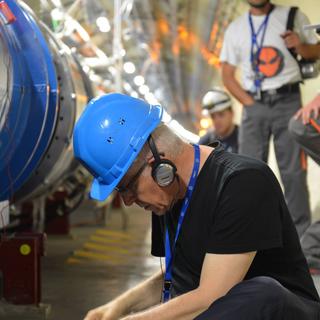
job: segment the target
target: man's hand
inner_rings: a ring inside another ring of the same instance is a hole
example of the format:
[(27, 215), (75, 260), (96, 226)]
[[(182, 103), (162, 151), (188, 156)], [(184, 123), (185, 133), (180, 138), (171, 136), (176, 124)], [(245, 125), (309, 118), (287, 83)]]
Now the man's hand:
[(254, 104), (254, 100), (250, 94), (249, 94), (243, 89), (238, 81), (235, 76), (236, 68), (236, 67), (226, 62), (222, 62), (222, 76), (223, 82), (226, 87), (230, 92), (239, 102), (245, 106), (249, 106)]
[[(89, 311), (84, 320), (116, 320), (123, 319), (124, 317), (132, 312), (136, 312), (147, 309), (159, 303), (160, 294), (162, 290), (162, 283), (163, 279), (161, 270), (135, 287), (127, 291), (115, 299), (108, 303), (104, 305)], [(129, 319), (131, 319), (129, 315)]]
[(116, 320), (120, 319), (123, 314), (119, 308), (113, 303), (109, 303), (107, 304), (91, 310), (89, 311), (84, 319), (85, 320)]
[(300, 38), (298, 34), (295, 32), (287, 30), (287, 31), (282, 34), (281, 35), (287, 48), (290, 49), (294, 49), (295, 52), (299, 55), (305, 59), (308, 59), (315, 60), (320, 58), (320, 43), (312, 44), (303, 43)]
[(302, 43), (299, 36), (296, 32), (289, 30), (288, 30), (282, 34), (281, 35), (281, 36), (284, 40), (285, 44), (288, 49), (293, 49), (297, 50), (302, 44)]
[(243, 101), (243, 106), (246, 107), (252, 106), (255, 102), (255, 101), (248, 93), (248, 95)]
[(308, 124), (310, 120), (310, 119), (312, 115), (315, 119), (319, 117), (320, 113), (320, 94), (319, 94), (310, 102), (303, 108), (298, 111), (295, 115), (294, 118), (297, 119), (301, 118), (304, 125)]

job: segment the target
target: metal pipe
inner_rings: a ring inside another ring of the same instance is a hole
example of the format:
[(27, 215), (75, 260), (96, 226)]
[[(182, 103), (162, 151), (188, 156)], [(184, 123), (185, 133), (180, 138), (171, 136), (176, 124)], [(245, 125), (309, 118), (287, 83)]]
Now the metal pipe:
[(113, 39), (113, 56), (115, 64), (114, 65), (116, 70), (115, 75), (115, 88), (117, 92), (122, 92), (122, 75), (123, 61), (121, 53), (122, 47), (122, 25), (121, 16), (122, 18), (121, 11), (121, 4), (122, 0), (114, 0), (114, 13), (113, 22), (114, 26)]

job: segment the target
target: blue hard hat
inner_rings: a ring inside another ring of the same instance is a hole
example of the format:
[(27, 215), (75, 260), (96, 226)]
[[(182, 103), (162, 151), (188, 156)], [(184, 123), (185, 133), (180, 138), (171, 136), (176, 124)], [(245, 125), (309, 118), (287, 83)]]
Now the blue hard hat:
[(125, 95), (116, 93), (111, 93), (91, 100), (75, 125), (73, 140), (74, 150), (75, 157), (85, 166), (94, 177), (90, 194), (92, 198), (101, 201), (106, 199), (124, 176), (139, 153), (147, 139), (161, 121), (163, 110), (161, 106), (155, 105), (151, 105), (142, 100)]

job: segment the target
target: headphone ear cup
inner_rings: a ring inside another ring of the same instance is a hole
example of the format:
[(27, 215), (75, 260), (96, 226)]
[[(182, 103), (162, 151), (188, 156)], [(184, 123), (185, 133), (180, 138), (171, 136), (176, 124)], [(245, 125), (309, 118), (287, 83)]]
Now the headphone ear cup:
[(159, 162), (156, 162), (152, 167), (152, 176), (154, 180), (159, 186), (164, 187), (168, 186), (174, 181), (177, 169), (176, 166), (169, 160), (163, 159)]

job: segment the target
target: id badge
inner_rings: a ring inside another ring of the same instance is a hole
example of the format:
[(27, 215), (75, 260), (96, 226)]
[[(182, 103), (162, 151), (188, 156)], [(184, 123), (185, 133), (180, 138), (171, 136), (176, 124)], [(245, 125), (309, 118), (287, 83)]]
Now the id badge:
[(254, 99), (257, 100), (261, 100), (262, 96), (261, 93), (261, 88), (260, 87), (256, 87), (256, 90), (254, 95)]
[(261, 100), (262, 96), (261, 89), (261, 83), (263, 79), (263, 77), (262, 73), (258, 72), (255, 75), (254, 83), (255, 85), (255, 92), (254, 96), (255, 100)]

